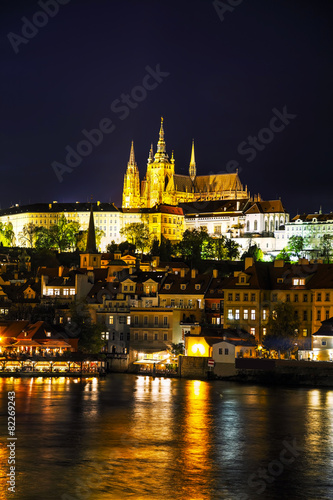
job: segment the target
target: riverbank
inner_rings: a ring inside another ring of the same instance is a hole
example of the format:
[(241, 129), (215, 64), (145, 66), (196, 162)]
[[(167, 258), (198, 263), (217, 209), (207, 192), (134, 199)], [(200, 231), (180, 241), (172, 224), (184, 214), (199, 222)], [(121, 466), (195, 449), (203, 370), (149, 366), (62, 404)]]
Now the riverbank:
[(53, 377), (51, 378), (68, 377), (78, 378), (85, 377), (97, 377), (104, 378), (106, 374), (101, 374), (97, 372), (60, 372), (62, 373), (56, 372), (11, 372), (0, 372), (0, 377), (3, 378), (13, 377), (16, 378), (30, 378), (28, 377), (37, 378), (41, 377), (44, 378), (48, 378)]

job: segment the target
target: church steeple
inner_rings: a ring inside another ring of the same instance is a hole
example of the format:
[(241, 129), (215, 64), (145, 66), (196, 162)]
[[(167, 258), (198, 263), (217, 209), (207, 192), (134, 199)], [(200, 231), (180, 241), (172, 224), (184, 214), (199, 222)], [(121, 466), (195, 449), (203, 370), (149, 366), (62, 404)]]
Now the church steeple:
[(134, 148), (134, 144), (132, 140), (131, 145), (130, 155), (129, 159), (128, 166), (133, 166), (133, 167), (135, 166), (136, 167), (135, 159)]
[(139, 171), (135, 160), (134, 145), (132, 140), (130, 151), (129, 161), (128, 161), (126, 173), (124, 177), (123, 200), (122, 204), (123, 208), (134, 208), (140, 206), (140, 186)]
[(154, 159), (153, 148), (153, 144), (151, 144), (151, 147), (149, 152), (148, 163), (152, 163)]
[(189, 168), (189, 175), (192, 181), (193, 182), (196, 176), (196, 164), (195, 159), (194, 142), (194, 138), (192, 141), (192, 146), (190, 163)]
[(96, 241), (95, 230), (93, 212), (93, 208), (91, 203), (91, 205), (90, 216), (88, 229), (87, 238), (86, 253), (90, 253), (93, 254), (98, 252), (97, 250)]
[(159, 134), (159, 139), (157, 145), (157, 151), (155, 155), (155, 161), (168, 161), (168, 156), (166, 153), (166, 145), (164, 135), (163, 121), (163, 117), (161, 117), (161, 124)]

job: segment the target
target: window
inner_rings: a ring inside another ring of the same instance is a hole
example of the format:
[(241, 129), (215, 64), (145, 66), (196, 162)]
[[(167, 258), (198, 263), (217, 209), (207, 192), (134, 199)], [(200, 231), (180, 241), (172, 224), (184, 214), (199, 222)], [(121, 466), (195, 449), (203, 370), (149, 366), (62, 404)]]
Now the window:
[(243, 298), (244, 296), (243, 300), (245, 301), (248, 301), (248, 293), (244, 293), (244, 294)]
[(265, 308), (262, 312), (263, 314), (262, 315), (262, 319), (265, 320), (267, 319), (267, 311)]
[(145, 331), (144, 336), (144, 340), (147, 340), (148, 336), (148, 335)]
[(131, 323), (131, 317), (129, 314), (127, 317), (127, 325), (130, 325)]
[(215, 226), (214, 227), (214, 234), (221, 234), (221, 226), (219, 225)]
[(63, 295), (67, 296), (68, 294), (69, 296), (69, 289), (63, 289)]
[(240, 301), (240, 295), (241, 294), (237, 293), (235, 295), (235, 301)]
[(134, 291), (134, 286), (132, 285), (130, 285), (129, 288), (130, 291)]
[(233, 316), (232, 309), (228, 309), (228, 319), (231, 320), (233, 319)]
[(251, 328), (250, 329), (250, 334), (254, 336), (255, 336), (255, 328), (253, 327)]
[(326, 346), (326, 341), (322, 341), (322, 346)]
[(329, 310), (325, 310), (325, 320), (328, 320), (330, 315), (329, 314)]
[(158, 316), (155, 316), (154, 319), (154, 325), (158, 325), (159, 321), (157, 320), (159, 319)]
[(126, 316), (119, 316), (119, 324), (126, 324)]
[(137, 340), (138, 340), (138, 333), (137, 331), (134, 335), (134, 339)]
[(153, 223), (157, 223), (157, 218), (155, 215), (153, 218)]
[(166, 326), (168, 325), (168, 317), (164, 316), (163, 319), (163, 325)]
[(134, 316), (134, 325), (138, 325), (138, 316)]
[(319, 308), (317, 311), (317, 321), (320, 321), (321, 319), (321, 311)]
[(181, 284), (181, 290), (185, 290), (186, 288), (186, 284)]
[(158, 333), (155, 333), (154, 336), (154, 340), (157, 341), (158, 339)]
[(267, 328), (263, 328), (263, 335), (264, 337), (267, 333)]
[(303, 336), (307, 336), (307, 329), (303, 329), (302, 334), (303, 332)]
[(308, 302), (308, 295), (307, 294), (303, 294), (303, 302)]
[(321, 293), (317, 293), (317, 301), (321, 301), (322, 299), (322, 294)]
[(183, 307), (183, 299), (180, 299), (179, 302), (179, 306), (182, 307)]
[(246, 277), (242, 276), (240, 278), (240, 283), (243, 283), (241, 284), (245, 283), (245, 278)]
[(143, 324), (146, 325), (148, 324), (148, 316), (144, 316), (144, 319)]
[(244, 320), (248, 320), (248, 311), (246, 308), (243, 312), (243, 318)]
[(290, 302), (290, 294), (286, 294), (286, 302)]
[(54, 289), (54, 295), (59, 296), (60, 294), (60, 289)]
[(252, 309), (251, 312), (251, 320), (255, 320), (256, 316), (256, 312), (255, 309)]
[(229, 355), (229, 349), (227, 348), (225, 348), (225, 353), (224, 351), (225, 355)]
[(255, 293), (251, 293), (251, 301), (255, 301), (256, 300), (256, 296)]
[(277, 295), (278, 294), (274, 293), (272, 295), (272, 302), (277, 302)]
[(170, 303), (171, 307), (175, 307), (175, 299), (171, 299)]
[(326, 293), (325, 296), (325, 301), (330, 301), (330, 293)]
[(111, 324), (111, 326), (114, 322), (114, 319), (112, 315), (110, 316), (109, 317), (109, 324)]
[(168, 339), (168, 334), (166, 333), (164, 333), (164, 341), (167, 341)]
[(223, 353), (223, 349), (221, 348), (219, 348), (219, 355), (222, 355)]
[(237, 309), (235, 311), (235, 319), (238, 320), (240, 319), (240, 311), (241, 310)]
[(254, 231), (257, 231), (257, 222), (255, 219), (254, 224)]
[(303, 313), (303, 321), (307, 321), (308, 319), (308, 314), (307, 310), (304, 310)]
[(232, 301), (233, 300), (232, 293), (228, 293), (228, 301)]
[(200, 286), (201, 288), (200, 284), (196, 284), (195, 287), (196, 290), (200, 290)]
[(128, 286), (126, 285), (124, 285), (124, 291), (127, 291), (128, 290)]
[(298, 302), (298, 294), (294, 294), (294, 302)]

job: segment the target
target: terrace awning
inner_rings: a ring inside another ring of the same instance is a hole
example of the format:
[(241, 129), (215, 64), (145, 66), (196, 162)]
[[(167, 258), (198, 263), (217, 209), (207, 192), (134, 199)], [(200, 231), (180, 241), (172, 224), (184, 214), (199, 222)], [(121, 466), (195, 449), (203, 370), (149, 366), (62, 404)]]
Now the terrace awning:
[(141, 364), (139, 365), (146, 364), (151, 365), (158, 364), (162, 364), (166, 361), (164, 360), (160, 360), (146, 359), (142, 359), (144, 360), (139, 360), (134, 362), (133, 364)]

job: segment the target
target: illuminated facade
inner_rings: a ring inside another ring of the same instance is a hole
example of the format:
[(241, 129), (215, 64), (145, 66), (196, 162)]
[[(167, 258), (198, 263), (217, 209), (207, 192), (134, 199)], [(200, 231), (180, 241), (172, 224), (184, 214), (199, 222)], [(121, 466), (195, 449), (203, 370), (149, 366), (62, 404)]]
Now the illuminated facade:
[(151, 208), (160, 204), (176, 205), (187, 202), (229, 199), (244, 199), (248, 198), (247, 188), (243, 188), (237, 173), (197, 176), (196, 171), (195, 153), (193, 142), (188, 176), (175, 174), (175, 160), (173, 155), (169, 158), (164, 137), (163, 119), (162, 117), (157, 150), (154, 156), (152, 145), (149, 153), (146, 174), (139, 190), (139, 171), (135, 160), (134, 147), (132, 142), (129, 160), (124, 178), (123, 197), (122, 204), (123, 208)]

